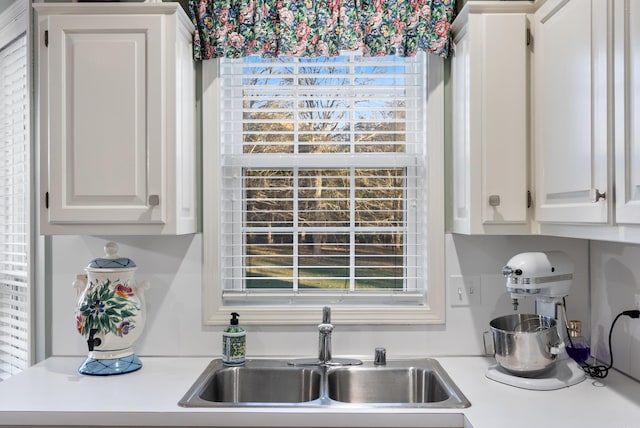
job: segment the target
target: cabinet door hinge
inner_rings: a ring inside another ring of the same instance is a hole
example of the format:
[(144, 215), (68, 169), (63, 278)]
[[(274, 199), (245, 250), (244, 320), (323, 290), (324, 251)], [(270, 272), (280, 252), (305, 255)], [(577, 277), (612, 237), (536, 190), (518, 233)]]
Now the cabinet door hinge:
[(45, 208), (48, 209), (49, 209), (49, 192), (46, 192), (45, 195)]
[(532, 34), (530, 28), (527, 28), (526, 31), (526, 45), (531, 49), (529, 50), (533, 51), (533, 47), (534, 39)]
[(533, 204), (533, 201), (531, 191), (528, 190), (527, 193), (527, 208), (531, 208)]
[(48, 47), (49, 37), (49, 35), (48, 30), (45, 30), (44, 35), (44, 41), (45, 47)]

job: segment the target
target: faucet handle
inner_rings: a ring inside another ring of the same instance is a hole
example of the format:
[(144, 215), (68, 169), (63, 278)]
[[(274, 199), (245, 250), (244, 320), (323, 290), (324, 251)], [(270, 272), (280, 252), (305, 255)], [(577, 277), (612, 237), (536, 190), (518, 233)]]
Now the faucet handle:
[(102, 340), (98, 337), (94, 337), (97, 332), (98, 334), (99, 329), (90, 329), (89, 333), (89, 337), (87, 341), (88, 349), (90, 352), (94, 351), (94, 347), (100, 346), (102, 344)]

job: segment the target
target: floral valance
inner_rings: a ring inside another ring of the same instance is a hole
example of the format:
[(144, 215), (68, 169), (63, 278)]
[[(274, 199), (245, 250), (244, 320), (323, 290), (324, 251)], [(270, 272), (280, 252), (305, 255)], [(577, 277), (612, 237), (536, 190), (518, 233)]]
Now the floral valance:
[(453, 48), (449, 30), (455, 11), (455, 0), (189, 0), (189, 7), (196, 30), (194, 37), (194, 58), (200, 60), (224, 57), (234, 58), (255, 55), (266, 57), (291, 56), (304, 57), (335, 56), (342, 50), (361, 50), (365, 56), (397, 55), (402, 56), (412, 56), (419, 50), (447, 58)]

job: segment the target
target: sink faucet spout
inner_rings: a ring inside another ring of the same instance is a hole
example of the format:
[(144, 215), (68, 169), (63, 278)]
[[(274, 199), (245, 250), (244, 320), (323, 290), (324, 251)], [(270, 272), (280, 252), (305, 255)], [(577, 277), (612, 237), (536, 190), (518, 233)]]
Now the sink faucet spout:
[(332, 359), (332, 348), (331, 337), (334, 326), (331, 322), (331, 309), (326, 306), (323, 308), (322, 323), (318, 325), (319, 337), (318, 354), (318, 358), (303, 358), (289, 361), (290, 365), (338, 366), (354, 365), (358, 365), (362, 364), (362, 361), (358, 359), (340, 358)]
[(325, 306), (324, 308), (323, 306), (323, 311), (322, 324), (331, 324), (331, 308), (327, 306)]
[(331, 313), (330, 308), (325, 306), (323, 309), (323, 316), (322, 323), (318, 326), (319, 332), (319, 349), (318, 353), (319, 357), (319, 362), (323, 364), (330, 362), (332, 358), (331, 343), (331, 334), (334, 328), (334, 327), (331, 323)]

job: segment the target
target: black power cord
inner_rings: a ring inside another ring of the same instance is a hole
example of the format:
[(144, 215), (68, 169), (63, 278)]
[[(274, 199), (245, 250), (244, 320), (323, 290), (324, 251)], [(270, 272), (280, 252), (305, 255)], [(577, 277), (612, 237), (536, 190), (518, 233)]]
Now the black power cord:
[[(585, 363), (581, 363), (580, 366), (587, 375), (593, 378), (605, 378), (608, 374), (609, 371), (613, 366), (612, 335), (615, 324), (621, 316), (628, 316), (636, 319), (640, 318), (640, 310), (627, 310), (618, 314), (615, 318), (610, 328), (608, 340), (610, 361), (608, 366), (604, 365), (589, 365)], [(563, 305), (565, 309), (565, 327), (570, 344), (573, 348), (573, 344), (566, 320), (566, 303), (563, 297)]]

